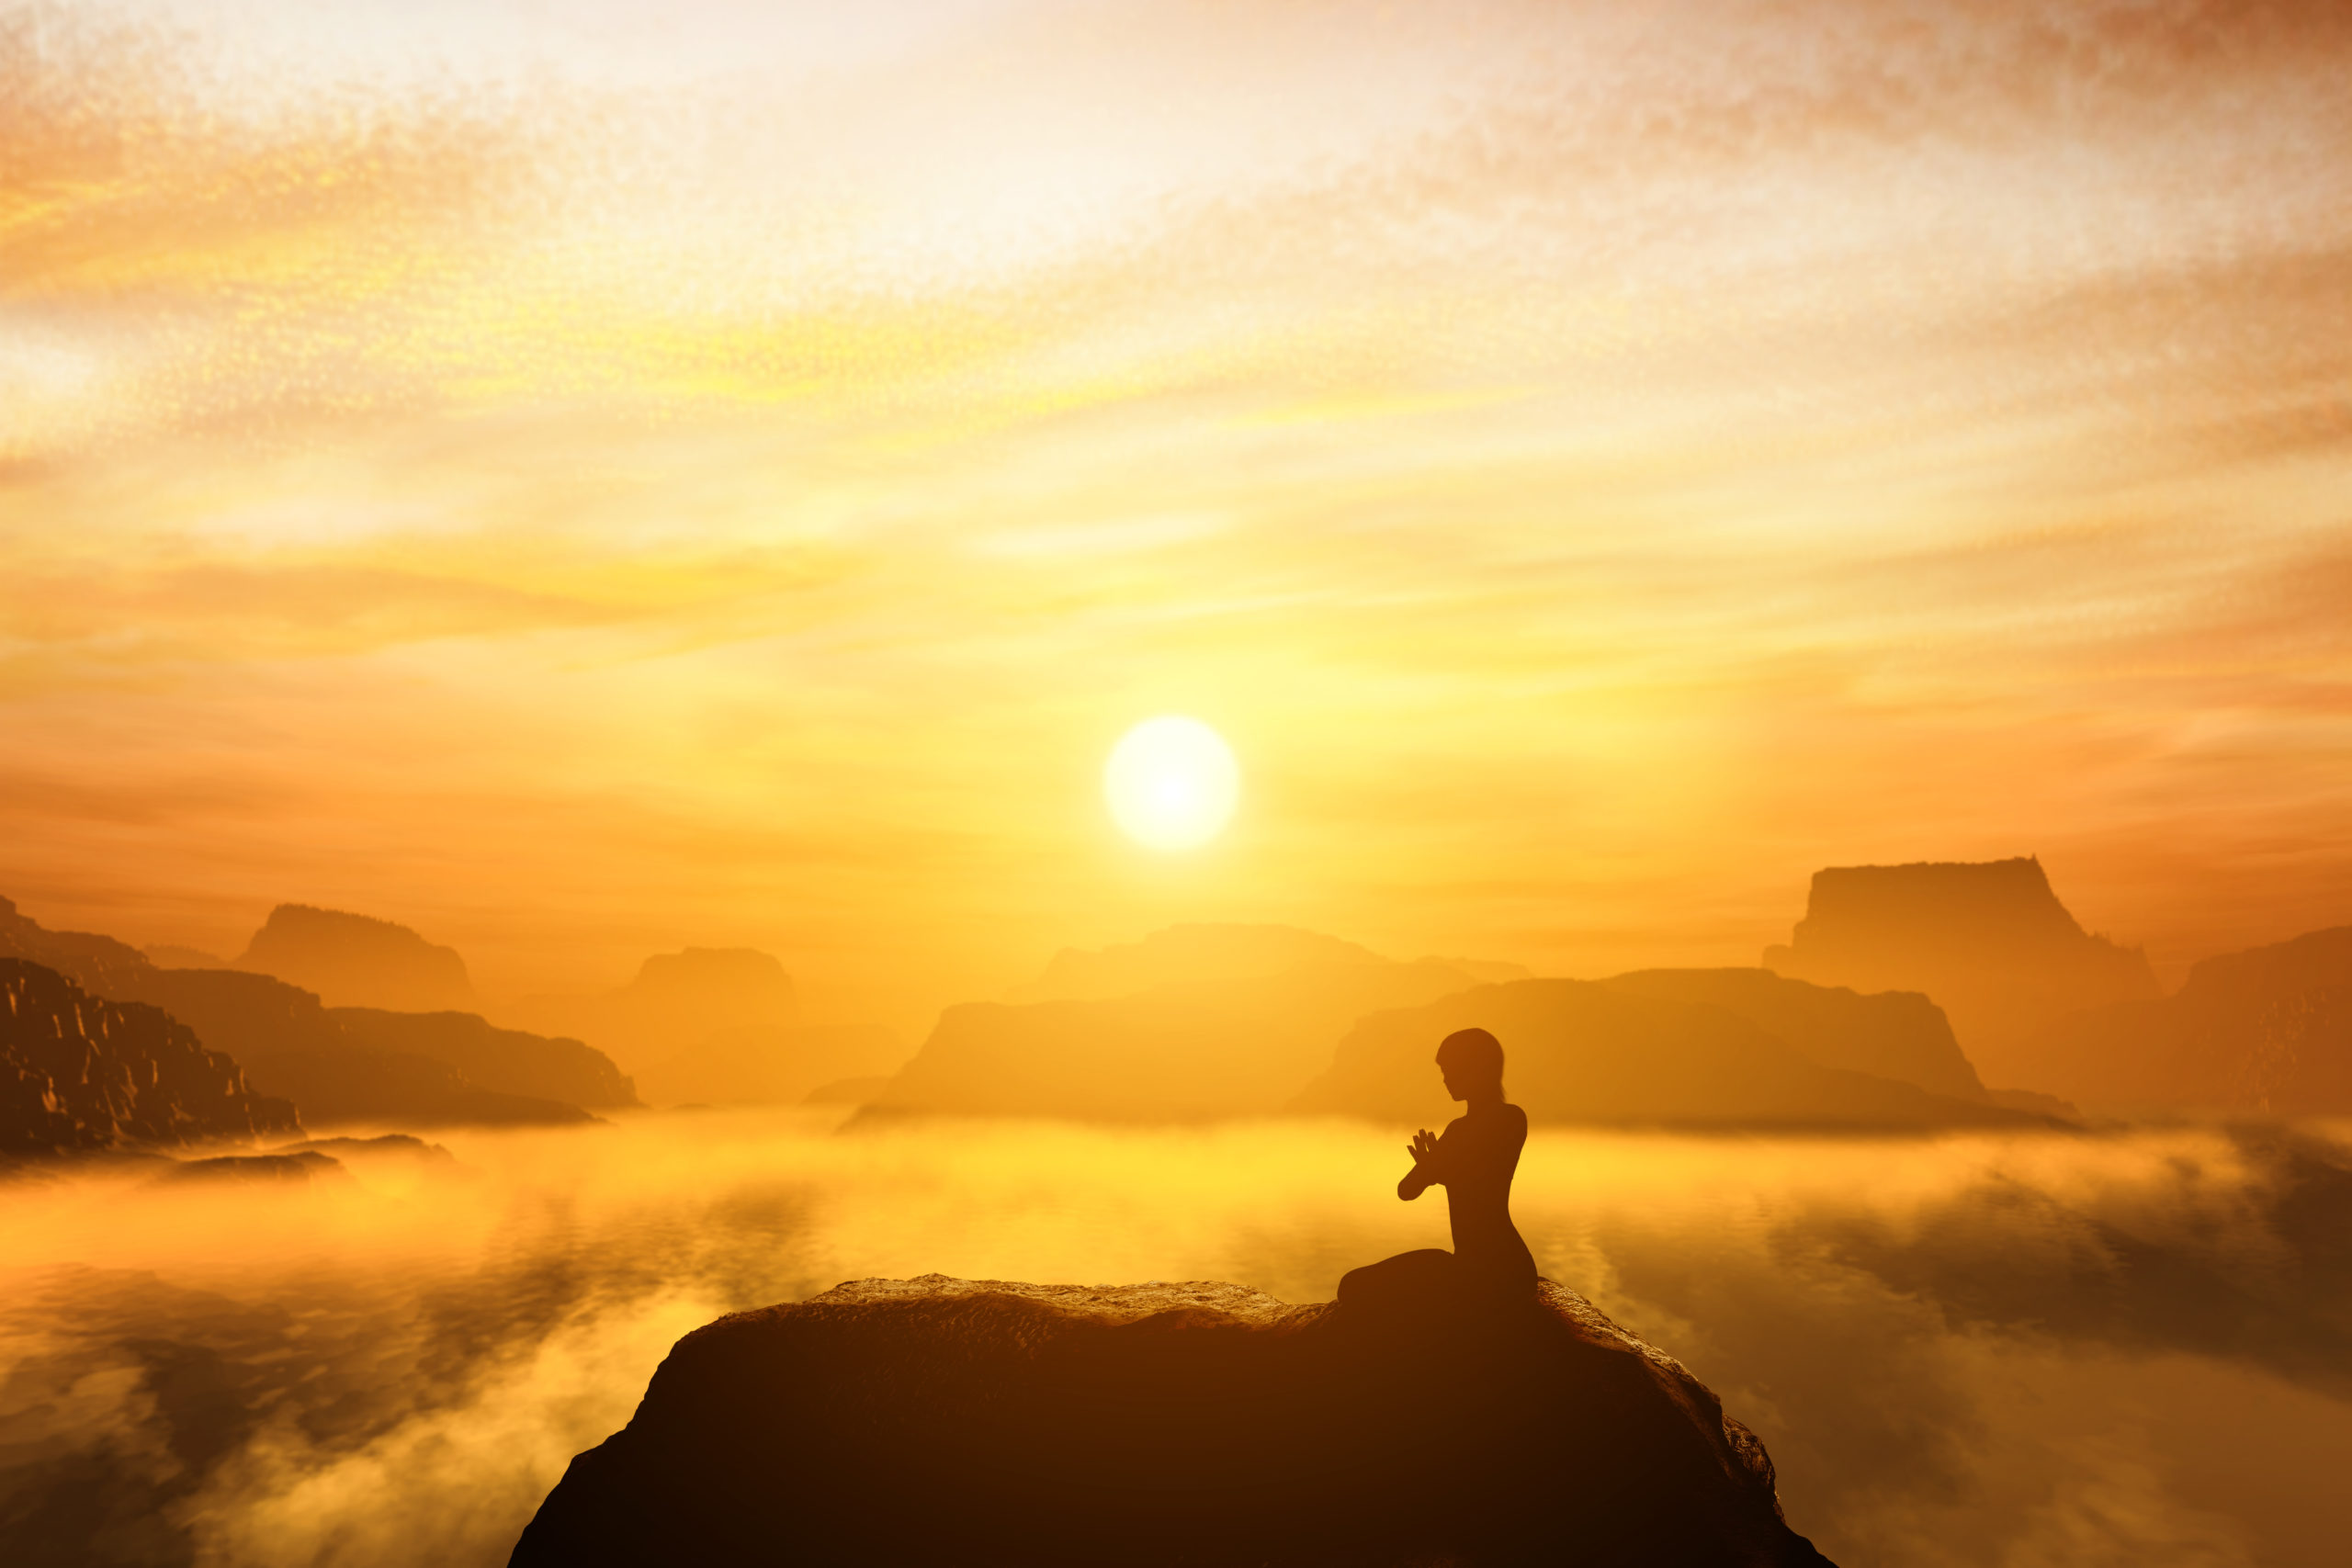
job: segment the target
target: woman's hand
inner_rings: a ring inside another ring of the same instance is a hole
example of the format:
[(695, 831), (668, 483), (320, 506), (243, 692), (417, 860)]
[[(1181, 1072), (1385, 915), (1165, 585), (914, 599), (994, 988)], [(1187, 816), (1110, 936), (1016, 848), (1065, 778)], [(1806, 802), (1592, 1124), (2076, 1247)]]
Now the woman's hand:
[(1428, 1162), (1437, 1152), (1439, 1142), (1437, 1136), (1426, 1129), (1419, 1130), (1408, 1145), (1408, 1152), (1418, 1166)]

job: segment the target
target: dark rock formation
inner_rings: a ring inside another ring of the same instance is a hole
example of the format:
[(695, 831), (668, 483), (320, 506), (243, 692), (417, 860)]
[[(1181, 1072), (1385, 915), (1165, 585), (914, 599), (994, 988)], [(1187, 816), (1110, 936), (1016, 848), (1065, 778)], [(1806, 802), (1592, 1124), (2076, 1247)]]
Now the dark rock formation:
[(473, 990), (463, 960), (453, 948), (433, 944), (407, 926), (347, 912), (288, 904), (274, 908), (233, 967), (270, 976), (315, 993), (330, 1005), (371, 1007), (422, 1012), (464, 1008), (473, 1001)]
[(850, 1283), (810, 1301), (725, 1317), (683, 1339), (662, 1365), (628, 1427), (574, 1461), (516, 1545), (514, 1568), (698, 1562), (1283, 1565), (1718, 1564), (1746, 1568), (1825, 1562), (1781, 1518), (1764, 1448), (1683, 1368), (1556, 1285), (1521, 1305), (1479, 1316), (1381, 1317), (1331, 1305), (1293, 1307), (1227, 1283), (1158, 1284), (1097, 1289), (966, 1281), (936, 1277)]
[(2158, 988), (2143, 953), (2086, 932), (2057, 899), (2037, 859), (2023, 858), (1980, 863), (1934, 863), (1826, 869), (1814, 876), (1806, 912), (1788, 945), (1767, 949), (1764, 965), (1789, 976), (1864, 991), (1922, 991), (1944, 1009), (1961, 1045), (1988, 1082), (2045, 1088), (2030, 1042), (2053, 1019), (2088, 1008), (2155, 996)]
[(1436, 1042), (1458, 1029), (1481, 1026), (1498, 1035), (1507, 1052), (1507, 1091), (1535, 1122), (1706, 1127), (1855, 1129), (2045, 1125), (2041, 1119), (1864, 1073), (1817, 1066), (1749, 1021), (1716, 1006), (1655, 996), (1598, 981), (1528, 980), (1464, 991), (1420, 1008), (1365, 1017), (1340, 1043), (1330, 1068), (1290, 1107), (1300, 1113), (1344, 1113), (1405, 1123), (1439, 1124), (1453, 1113), (1432, 1064)]
[(873, 1107), (876, 1111), (1063, 1117), (1108, 1121), (1166, 1122), (1274, 1113), (1329, 1061), (1332, 1045), (1356, 1019), (1381, 1010), (1417, 1005), (1476, 984), (1474, 977), (1442, 961), (1392, 962), (1375, 959), (1305, 964), (1272, 976), (1177, 982), (1125, 998), (1012, 1004), (971, 1002), (945, 1009), (929, 1039)]
[(1917, 992), (1866, 994), (1786, 978), (1763, 968), (1651, 969), (1620, 976), (1601, 982), (1612, 989), (1718, 1007), (1755, 1024), (1817, 1066), (1864, 1072), (1965, 1100), (1984, 1100), (1985, 1091), (1939, 1007)]
[(292, 1104), (255, 1093), (230, 1055), (205, 1048), (193, 1031), (150, 1006), (117, 1004), (90, 995), (62, 974), (22, 959), (0, 958), (0, 1151), (15, 1155), (73, 1153), (139, 1146), (174, 1145), (300, 1134)]
[(215, 1185), (306, 1186), (319, 1179), (347, 1179), (348, 1173), (338, 1160), (322, 1152), (304, 1152), (220, 1156), (180, 1162), (153, 1179), (157, 1185), (182, 1186), (194, 1184)]
[(339, 1136), (307, 1140), (300, 1143), (274, 1147), (266, 1152), (277, 1155), (320, 1154), (347, 1165), (383, 1162), (429, 1168), (458, 1168), (458, 1162), (447, 1148), (409, 1134), (392, 1134), (370, 1137)]
[(2062, 1019), (2045, 1028), (2033, 1043), (2036, 1082), (2084, 1103), (2119, 1109), (2213, 1109), (2283, 1115), (2352, 1114), (2352, 926), (2306, 934), (2288, 942), (2204, 960), (2193, 967), (2183, 987), (2171, 998), (2122, 1003)]
[[(192, 1029), (208, 1046), (233, 1056), (258, 1092), (293, 1100), (312, 1125), (341, 1122), (442, 1126), (467, 1124), (565, 1124), (595, 1120), (568, 1096), (587, 1088), (599, 1106), (635, 1104), (631, 1087), (609, 1061), (577, 1041), (536, 1041), (462, 1014), (400, 1014), (325, 1008), (316, 995), (269, 976), (228, 970), (160, 968), (134, 948), (102, 935), (49, 931), (0, 899), (0, 954), (13, 953), (58, 969), (97, 996), (156, 1007)], [(501, 1087), (487, 1087), (471, 1075), (476, 1068), (490, 1073)]]

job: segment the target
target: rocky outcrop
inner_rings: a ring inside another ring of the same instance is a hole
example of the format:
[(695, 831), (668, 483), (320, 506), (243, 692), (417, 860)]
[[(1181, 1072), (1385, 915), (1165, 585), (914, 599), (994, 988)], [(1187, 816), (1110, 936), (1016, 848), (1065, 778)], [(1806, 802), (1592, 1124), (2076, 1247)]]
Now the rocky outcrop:
[(463, 960), (453, 948), (433, 944), (407, 926), (366, 916), (288, 903), (273, 909), (233, 967), (273, 976), (319, 995), (327, 1004), (424, 1012), (462, 1009), (473, 1003), (473, 989)]
[(193, 1185), (225, 1186), (303, 1187), (322, 1180), (346, 1179), (349, 1172), (332, 1156), (313, 1151), (242, 1156), (226, 1156), (180, 1162), (155, 1176), (153, 1185), (182, 1187)]
[(1962, 1052), (1942, 1010), (1925, 996), (1909, 991), (1870, 994), (1787, 978), (1762, 968), (1654, 969), (1623, 975), (1601, 982), (1612, 989), (1720, 1008), (1758, 1026), (1817, 1066), (1864, 1072), (1964, 1100), (1983, 1100), (1986, 1094), (1975, 1069)]
[(2112, 1109), (2210, 1109), (2281, 1115), (2352, 1115), (2352, 926), (2310, 933), (2288, 942), (2204, 960), (2193, 967), (2180, 991), (2164, 999), (2128, 1002), (2064, 1018), (2046, 1027), (2033, 1043), (2037, 1082), (2082, 1103)]
[(1477, 984), (1473, 976), (1443, 961), (1395, 962), (1372, 960), (1306, 964), (1271, 977), (1173, 982), (1125, 998), (1015, 1003), (971, 1003), (947, 1008), (921, 1050), (870, 1107), (871, 1113), (1045, 1116), (1121, 1122), (1178, 1122), (1278, 1112), (1329, 1061), (1332, 1045), (1356, 1019), (1381, 1010), (1412, 1006)]
[(627, 1428), (574, 1461), (514, 1548), (514, 1568), (700, 1562), (1283, 1565), (1717, 1564), (1750, 1568), (1825, 1562), (1781, 1517), (1764, 1447), (1686, 1370), (1560, 1286), (1487, 1315), (1382, 1316), (1332, 1304), (1294, 1307), (1229, 1283), (1162, 1284), (1087, 1290), (932, 1277), (846, 1284), (810, 1301), (729, 1316), (686, 1337), (665, 1359)]
[(1815, 874), (1805, 917), (1796, 924), (1791, 943), (1766, 949), (1765, 966), (1791, 977), (1871, 992), (1923, 992), (1944, 1009), (1962, 1047), (1987, 1082), (2045, 1089), (2032, 1041), (2054, 1019), (2086, 1009), (2156, 996), (2158, 988), (2144, 954), (2085, 931), (2056, 897), (2038, 859), (2021, 858), (1991, 863), (1943, 863), (1831, 868)]
[(117, 1004), (90, 995), (62, 974), (22, 959), (0, 958), (0, 1152), (19, 1156), (180, 1145), (300, 1134), (292, 1104), (254, 1092), (229, 1055), (206, 1048), (192, 1030), (151, 1006)]
[[(548, 1041), (494, 1029), (469, 1014), (397, 1014), (327, 1008), (315, 994), (269, 976), (232, 970), (162, 968), (127, 944), (98, 934), (49, 931), (0, 899), (0, 953), (15, 953), (58, 969), (96, 996), (158, 1008), (190, 1028), (208, 1046), (234, 1057), (258, 1093), (292, 1100), (311, 1123), (367, 1122), (435, 1127), (469, 1124), (566, 1124), (595, 1120), (571, 1094), (585, 1092), (598, 1107), (634, 1105), (634, 1091), (611, 1062), (578, 1041)], [(498, 1088), (477, 1079), (475, 1071), (486, 1072)]]
[(1433, 1065), (1436, 1043), (1457, 1029), (1479, 1027), (1494, 1032), (1506, 1047), (1508, 1092), (1534, 1122), (1723, 1128), (1852, 1130), (2047, 1125), (2043, 1119), (1877, 1076), (1816, 1065), (1748, 1020), (1719, 1007), (1594, 982), (1539, 979), (1478, 987), (1420, 1007), (1366, 1017), (1340, 1042), (1329, 1069), (1291, 1104), (1295, 1112), (1350, 1114), (1409, 1124), (1437, 1125), (1453, 1113)]

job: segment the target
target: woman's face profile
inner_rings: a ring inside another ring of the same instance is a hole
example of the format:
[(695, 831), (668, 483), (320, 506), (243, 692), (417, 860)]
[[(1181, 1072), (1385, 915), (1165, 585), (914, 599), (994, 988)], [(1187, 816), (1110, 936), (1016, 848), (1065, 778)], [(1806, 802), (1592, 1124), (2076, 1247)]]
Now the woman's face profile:
[(1435, 1059), (1450, 1099), (1456, 1100), (1466, 1100), (1469, 1093), (1469, 1086), (1459, 1074), (1458, 1065), (1450, 1062), (1442, 1052)]

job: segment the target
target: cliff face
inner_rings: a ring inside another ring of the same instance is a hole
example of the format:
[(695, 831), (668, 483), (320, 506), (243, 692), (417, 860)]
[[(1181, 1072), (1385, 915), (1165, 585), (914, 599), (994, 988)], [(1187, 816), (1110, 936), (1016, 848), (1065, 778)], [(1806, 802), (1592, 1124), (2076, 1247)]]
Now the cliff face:
[(1595, 1568), (1673, 1563), (1800, 1565), (1825, 1562), (1781, 1517), (1763, 1446), (1687, 1371), (1561, 1287), (1480, 1316), (1384, 1317), (1334, 1305), (1293, 1307), (1233, 1285), (1200, 1282), (1091, 1289), (957, 1280), (936, 1276), (846, 1284), (810, 1301), (723, 1318), (676, 1345), (625, 1430), (574, 1461), (514, 1551), (516, 1567), (762, 1562), (1251, 1565), (1576, 1562)]
[(301, 1134), (292, 1104), (254, 1093), (231, 1056), (204, 1047), (193, 1031), (151, 1007), (117, 1004), (91, 996), (62, 975), (22, 959), (0, 958), (0, 1153), (28, 1154), (175, 1145)]
[(373, 918), (300, 905), (281, 905), (272, 911), (234, 967), (270, 976), (312, 992), (331, 1005), (368, 1007), (423, 1012), (461, 1009), (473, 1003), (473, 990), (463, 960), (454, 949), (430, 943), (411, 928)]
[(269, 976), (231, 970), (160, 968), (129, 945), (100, 935), (49, 931), (0, 901), (0, 953), (13, 953), (58, 969), (96, 996), (157, 1008), (189, 1028), (210, 1048), (233, 1057), (259, 1093), (292, 1100), (311, 1122), (365, 1122), (421, 1125), (565, 1123), (592, 1120), (574, 1093), (600, 1107), (635, 1104), (633, 1089), (609, 1061), (577, 1041), (549, 1041), (493, 1029), (473, 1015), (391, 1013), (325, 1008), (316, 995)]
[(2219, 1109), (2285, 1115), (2352, 1114), (2352, 926), (2310, 933), (2289, 942), (2204, 960), (2193, 968), (2181, 990), (2168, 998), (2124, 1003), (2065, 1017), (2047, 1026), (2034, 1043), (2041, 1077), (2057, 1092), (2089, 1104), (2116, 1108)]
[(2047, 1023), (2067, 1013), (2158, 994), (2145, 954), (2086, 932), (2056, 897), (2038, 860), (2022, 858), (1998, 862), (1830, 868), (1815, 874), (1805, 917), (1796, 924), (1791, 943), (1766, 950), (1765, 967), (1795, 978), (1864, 991), (1921, 991), (1944, 1009), (1962, 1047), (1989, 1082), (2045, 1089), (2032, 1042)]
[(1884, 1129), (2038, 1125), (2040, 1120), (1876, 1075), (1819, 1066), (1749, 1021), (1720, 1007), (1601, 982), (1527, 980), (1461, 992), (1420, 1008), (1365, 1017), (1341, 1042), (1329, 1069), (1290, 1108), (1303, 1113), (1341, 1113), (1432, 1126), (1453, 1114), (1433, 1064), (1436, 1043), (1458, 1028), (1479, 1027), (1494, 1032), (1505, 1046), (1507, 1091), (1535, 1122), (1632, 1125)]

